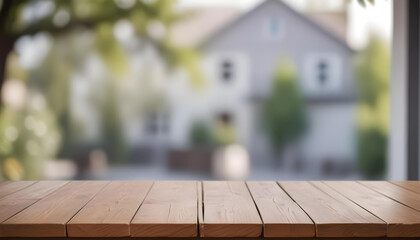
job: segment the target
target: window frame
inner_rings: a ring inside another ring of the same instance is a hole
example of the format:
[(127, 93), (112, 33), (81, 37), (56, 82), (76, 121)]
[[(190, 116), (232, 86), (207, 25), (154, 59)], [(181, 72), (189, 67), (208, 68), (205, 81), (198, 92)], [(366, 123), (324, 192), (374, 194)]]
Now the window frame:
[[(343, 61), (339, 54), (331, 52), (313, 52), (304, 56), (303, 62), (303, 66), (304, 70), (302, 82), (304, 91), (309, 94), (313, 95), (326, 94), (335, 94), (341, 92), (345, 83), (343, 68)], [(328, 66), (325, 74), (328, 80), (321, 84), (319, 77), (320, 73), (319, 64), (321, 61), (325, 62)]]
[(407, 25), (408, 29), (407, 34), (408, 38), (407, 61), (408, 59), (407, 70), (407, 145), (407, 180), (419, 180), (420, 170), (419, 166), (420, 148), (420, 93), (419, 89), (420, 67), (420, 10), (420, 2), (416, 0), (408, 0), (407, 8)]
[[(235, 81), (235, 62), (230, 58), (223, 58), (219, 63), (219, 70), (218, 68), (219, 73), (219, 77), (223, 83), (231, 83)], [(228, 78), (225, 77), (227, 72), (229, 76)], [(227, 64), (228, 62), (228, 66), (226, 66)]]

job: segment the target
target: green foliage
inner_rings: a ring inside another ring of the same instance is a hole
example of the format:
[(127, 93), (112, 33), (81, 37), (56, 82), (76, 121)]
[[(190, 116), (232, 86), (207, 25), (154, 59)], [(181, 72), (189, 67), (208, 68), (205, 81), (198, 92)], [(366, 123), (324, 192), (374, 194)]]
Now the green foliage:
[(358, 138), (359, 142), (358, 149), (359, 165), (361, 172), (367, 176), (378, 176), (384, 173), (386, 164), (386, 159), (387, 143), (389, 123), (389, 80), (390, 59), (387, 45), (376, 37), (372, 37), (367, 47), (358, 58), (356, 74), (360, 90), (359, 113), (359, 125)]
[(127, 152), (127, 146), (123, 132), (120, 112), (118, 110), (118, 98), (117, 89), (114, 82), (108, 79), (105, 91), (106, 91), (105, 101), (102, 106), (102, 118), (101, 116), (102, 124), (102, 144), (105, 151), (111, 163), (117, 164), (126, 162)]
[(304, 100), (299, 90), (296, 73), (295, 69), (292, 64), (285, 62), (281, 62), (276, 71), (269, 96), (264, 102), (263, 111), (263, 123), (272, 144), (277, 149), (282, 147), (287, 143), (296, 139), (306, 130), (306, 119), (304, 105)]
[(357, 59), (357, 65), (356, 74), (359, 86), (360, 96), (361, 101), (370, 105), (374, 106), (378, 104), (377, 102), (381, 93), (388, 91), (389, 85), (389, 79), (390, 59), (387, 45), (382, 40), (377, 37), (373, 36), (370, 40), (369, 44), (367, 47)]
[(358, 146), (359, 150), (359, 164), (360, 168), (365, 175), (372, 177), (378, 177), (385, 172), (386, 168), (386, 164), (387, 152), (387, 135), (380, 130), (375, 128), (370, 128), (368, 129), (364, 129), (359, 132)]
[[(101, 115), (103, 134), (103, 145), (112, 162), (123, 161), (126, 151), (126, 147), (119, 110), (118, 95), (121, 89), (117, 82), (125, 78), (130, 69), (127, 51), (115, 37), (114, 26), (120, 20), (128, 21), (133, 25), (135, 38), (143, 45), (154, 46), (159, 52), (170, 68), (184, 68), (191, 77), (193, 84), (200, 84), (202, 79), (201, 72), (198, 62), (199, 55), (195, 50), (176, 46), (172, 44), (169, 30), (173, 24), (184, 18), (175, 7), (176, 0), (137, 1), (105, 0), (73, 0), (69, 1), (57, 0), (31, 1), (25, 0), (17, 1), (2, 1), (0, 5), (0, 29), (4, 30), (4, 37), (13, 42), (23, 36), (44, 32), (51, 38), (52, 48), (40, 68), (26, 72), (21, 70), (11, 72), (10, 76), (27, 82), (28, 88), (42, 94), (60, 127), (63, 143), (60, 153), (61, 157), (74, 157), (73, 144), (81, 140), (77, 138), (77, 130), (83, 129), (82, 124), (72, 117), (69, 108), (69, 89), (71, 76), (78, 71), (83, 71), (86, 57), (93, 52), (98, 53), (108, 69), (104, 98), (94, 100), (95, 104)], [(157, 105), (162, 101), (160, 95), (143, 86), (145, 92), (140, 94), (132, 104), (136, 106), (135, 112), (139, 109)], [(23, 18), (23, 11), (35, 4), (46, 4), (52, 8), (44, 14), (28, 21)], [(162, 27), (161, 34), (157, 36), (150, 31), (152, 24)], [(64, 15), (64, 21), (56, 21)], [(90, 34), (91, 39), (87, 38), (82, 37)], [(139, 105), (148, 105), (144, 107)]]
[(170, 65), (175, 66), (181, 66), (187, 71), (194, 87), (201, 87), (204, 83), (204, 79), (199, 65), (200, 61), (200, 56), (198, 52), (193, 49), (184, 47), (180, 47), (167, 43), (163, 47), (167, 57)]
[(228, 123), (218, 120), (220, 121), (217, 121), (214, 127), (214, 139), (216, 144), (220, 146), (224, 146), (235, 143), (237, 139), (236, 138), (236, 132), (235, 127), (232, 123)]
[(209, 128), (205, 123), (201, 122), (195, 122), (192, 126), (189, 134), (190, 144), (194, 147), (206, 147), (210, 146), (214, 144), (214, 141), (211, 130)]
[(376, 4), (375, 3), (375, 0), (357, 0), (359, 4), (363, 7), (366, 7), (368, 2), (369, 3), (372, 5)]
[(129, 69), (128, 70), (129, 63), (126, 55), (121, 45), (117, 41), (114, 36), (113, 30), (113, 26), (107, 23), (103, 23), (98, 26), (95, 30), (96, 36), (95, 46), (105, 63), (109, 70), (116, 75), (121, 76), (127, 73)]
[[(42, 162), (53, 157), (54, 157), (60, 145), (61, 138), (58, 126), (54, 116), (41, 95), (34, 93), (29, 93), (27, 100), (22, 107), (16, 108), (7, 106), (3, 106), (0, 113), (0, 149), (0, 164), (8, 171), (3, 173), (6, 178), (15, 180), (32, 179), (42, 179)], [(16, 168), (20, 168), (18, 163), (9, 164), (13, 162), (19, 162), (23, 169), (17, 171)], [(14, 174), (14, 172), (19, 172), (19, 174)]]
[(64, 34), (52, 40), (51, 48), (47, 56), (39, 67), (29, 71), (27, 82), (27, 87), (40, 93), (44, 96), (46, 101), (52, 112), (58, 121), (62, 137), (62, 144), (59, 153), (60, 157), (72, 158), (75, 154), (74, 149), (75, 142), (79, 140), (76, 135), (79, 131), (75, 131), (75, 125), (77, 124), (70, 114), (69, 105), (69, 98), (70, 80), (73, 73), (76, 69), (80, 69), (83, 65), (84, 60), (91, 49), (89, 42), (83, 42), (82, 35), (87, 33), (82, 31), (78, 34), (70, 33)]

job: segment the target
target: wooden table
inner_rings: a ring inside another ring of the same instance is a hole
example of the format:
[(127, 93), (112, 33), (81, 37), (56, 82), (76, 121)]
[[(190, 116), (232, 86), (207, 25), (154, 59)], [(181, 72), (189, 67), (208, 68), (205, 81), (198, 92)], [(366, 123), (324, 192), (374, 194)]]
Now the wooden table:
[(419, 239), (420, 235), (420, 182), (318, 182), (242, 182), (206, 181), (202, 182), (184, 181), (151, 182), (139, 181), (11, 181), (0, 183), (0, 237), (10, 239), (38, 239), (91, 238), (126, 239), (161, 238), (188, 238), (193, 239), (216, 238), (220, 239), (302, 238), (372, 238), (377, 239), (390, 237)]

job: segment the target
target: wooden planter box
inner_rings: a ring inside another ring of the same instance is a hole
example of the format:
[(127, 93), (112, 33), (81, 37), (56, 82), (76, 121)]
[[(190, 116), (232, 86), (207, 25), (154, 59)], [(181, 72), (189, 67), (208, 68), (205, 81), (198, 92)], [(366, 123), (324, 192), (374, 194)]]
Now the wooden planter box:
[(180, 150), (172, 150), (169, 152), (168, 165), (169, 169), (173, 170), (190, 171), (195, 172), (206, 173), (210, 174), (212, 167), (212, 156), (215, 149), (207, 148), (202, 149)]

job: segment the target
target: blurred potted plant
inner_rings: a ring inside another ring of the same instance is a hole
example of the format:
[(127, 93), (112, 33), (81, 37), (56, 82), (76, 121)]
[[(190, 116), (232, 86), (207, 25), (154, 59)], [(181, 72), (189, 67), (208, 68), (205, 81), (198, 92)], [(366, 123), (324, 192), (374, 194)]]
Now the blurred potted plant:
[(209, 173), (212, 167), (211, 164), (212, 154), (215, 148), (216, 144), (211, 130), (209, 126), (203, 121), (196, 121), (191, 127), (189, 134), (190, 146), (188, 149), (182, 150), (171, 150), (169, 158), (169, 166), (171, 169), (184, 170), (195, 171)]

